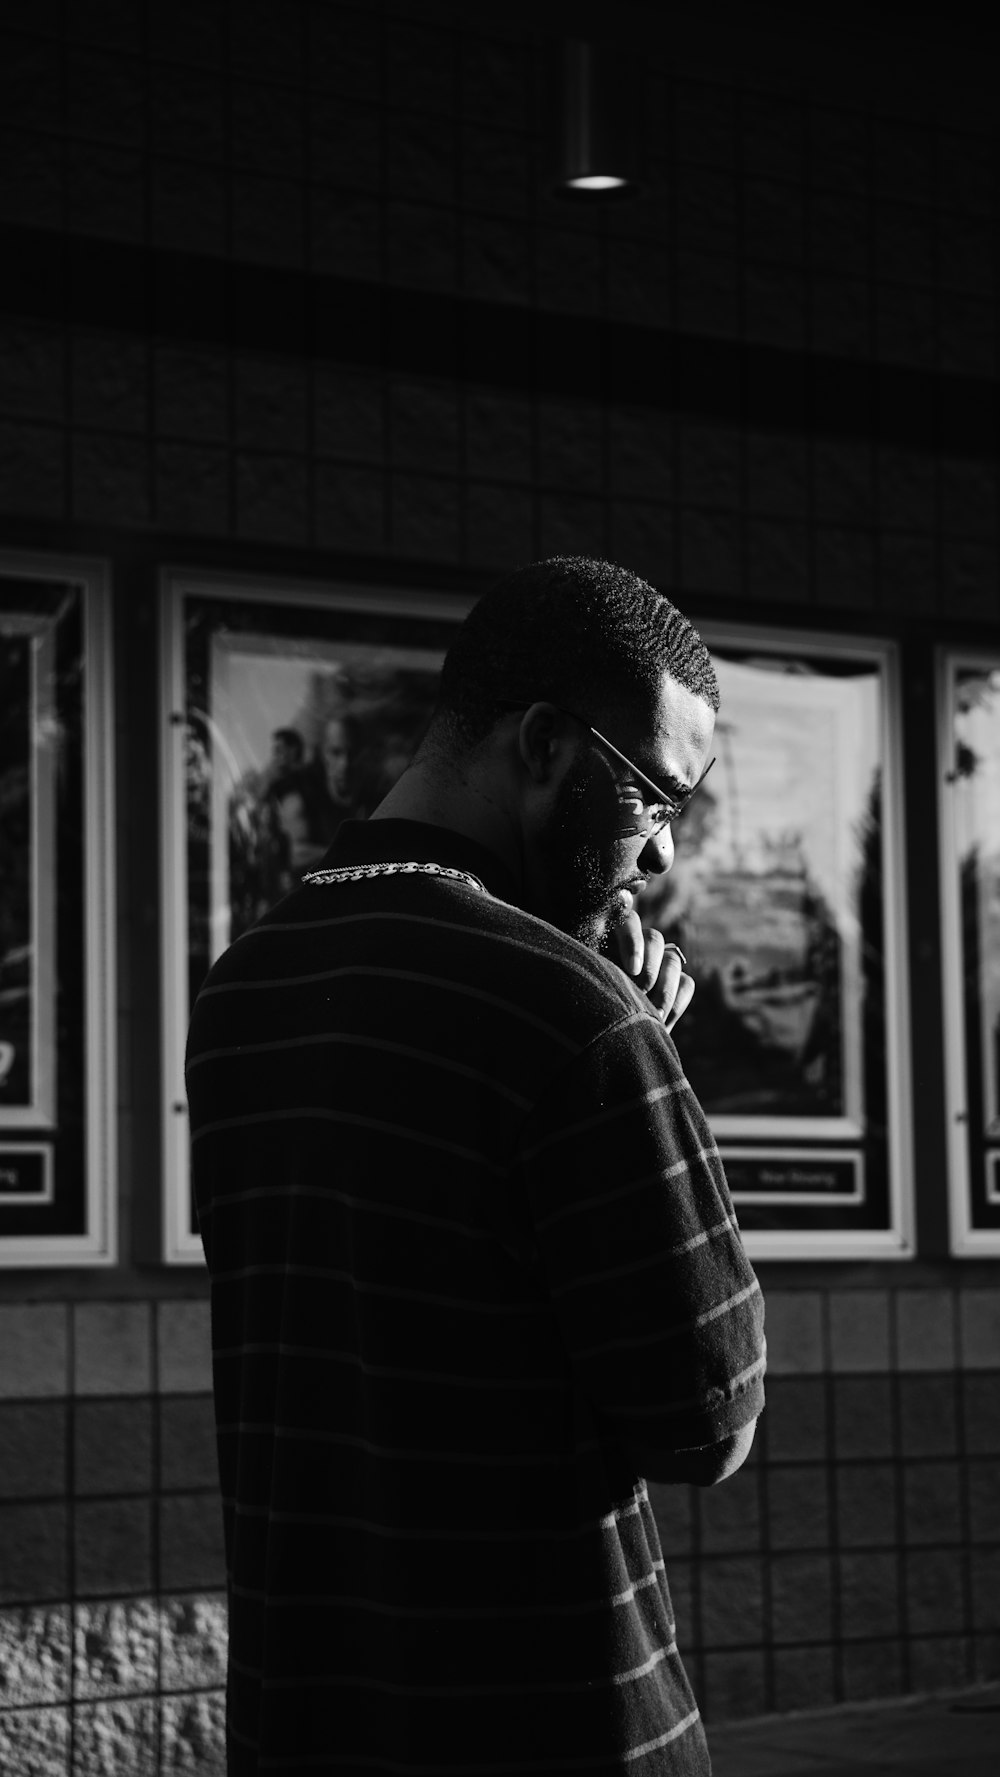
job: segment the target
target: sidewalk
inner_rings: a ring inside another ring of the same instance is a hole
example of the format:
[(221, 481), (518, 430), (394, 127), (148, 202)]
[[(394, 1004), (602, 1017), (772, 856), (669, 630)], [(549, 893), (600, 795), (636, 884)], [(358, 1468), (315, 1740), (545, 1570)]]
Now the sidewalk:
[(771, 1716), (707, 1729), (714, 1777), (846, 1777), (858, 1771), (872, 1777), (885, 1772), (890, 1777), (1000, 1777), (1000, 1685), (994, 1684), (963, 1691), (781, 1716)]

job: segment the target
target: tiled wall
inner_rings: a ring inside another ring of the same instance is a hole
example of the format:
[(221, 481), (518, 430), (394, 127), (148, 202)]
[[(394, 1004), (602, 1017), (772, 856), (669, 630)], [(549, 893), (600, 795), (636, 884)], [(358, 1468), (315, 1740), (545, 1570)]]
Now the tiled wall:
[[(448, 564), (490, 574), (559, 551), (611, 555), (694, 601), (703, 614), (717, 600), (783, 611), (789, 624), (803, 605), (836, 623), (875, 611), (887, 619), (996, 621), (998, 612), (997, 537), (1000, 485), (995, 462), (817, 433), (807, 438), (621, 402), (564, 398), (324, 361), (307, 381), (301, 363), (204, 347), (121, 343), (92, 332), (0, 316), (0, 504), (19, 514), (184, 537), (186, 547), (223, 540), (295, 548), (299, 572), (329, 573), (329, 551), (386, 563)], [(52, 383), (51, 423), (40, 426), (35, 418), (38, 380)], [(918, 379), (914, 399), (934, 398)]]
[(225, 1661), (224, 1565), (212, 1412), (207, 1303), (181, 1300), (168, 1302), (49, 1302), (0, 1305), (0, 1770), (8, 1777), (156, 1777), (161, 1770), (221, 1771), (222, 1695)]
[[(647, 138), (648, 192), (616, 207), (559, 204), (544, 188), (541, 31), (493, 6), (470, 18), (455, 6), (242, 4), (116, 6), (85, 0), (65, 8), (25, 5), (0, 59), (6, 137), (0, 161), (0, 226), (9, 225), (0, 363), (0, 510), (134, 532), (494, 570), (563, 547), (611, 551), (692, 596), (824, 609), (997, 620), (996, 419), (982, 409), (997, 368), (996, 126), (983, 94), (936, 78), (933, 61), (874, 92), (872, 47), (851, 73), (834, 50), (796, 67), (764, 36), (735, 44), (718, 72), (679, 35), (649, 52), (635, 87)], [(49, 261), (41, 247), (61, 238), (75, 259)], [(661, 360), (679, 336), (672, 385)]]
[[(651, 1484), (685, 1658), (709, 1721), (966, 1684), (1000, 1677), (1000, 1297), (989, 1289), (786, 1289), (768, 1289), (769, 1399), (751, 1458), (736, 1478), (710, 1491)], [(0, 1769), (14, 1777), (221, 1771), (225, 1637), (224, 1581), (210, 1396), (208, 1319), (204, 1302), (14, 1304), (0, 1309)]]
[[(108, 1301), (80, 1300), (72, 1278), (0, 1278), (0, 1772), (16, 1777), (219, 1771), (224, 1619), (205, 1301), (164, 1300), (129, 1248), (147, 1198), (159, 1107), (146, 1058), (155, 1053), (156, 907), (147, 876), (156, 841), (154, 571), (166, 560), (331, 579), (339, 574), (470, 588), (522, 560), (564, 549), (617, 555), (700, 613), (933, 638), (937, 629), (994, 641), (1000, 621), (996, 437), (998, 132), (989, 70), (865, 22), (810, 20), (826, 38), (818, 51), (734, 8), (722, 34), (678, 13), (644, 58), (634, 92), (646, 133), (648, 189), (639, 201), (603, 208), (559, 204), (541, 183), (543, 5), (439, 0), (9, 0), (0, 50), (0, 544), (108, 557), (122, 635), (119, 705), (122, 1254)], [(829, 1269), (820, 1288), (768, 1267), (770, 1402), (746, 1470), (712, 1492), (655, 1489), (684, 1648), (711, 1719), (967, 1681), (1000, 1673), (1000, 1326), (986, 1267), (951, 1266), (938, 1255), (918, 1286), (909, 1267)]]
[(1000, 1674), (1000, 1299), (994, 1290), (893, 1289), (793, 1290), (766, 1288), (769, 1364), (767, 1403), (749, 1463), (730, 1481), (710, 1491), (652, 1487), (683, 1649), (709, 1721), (973, 1684)]

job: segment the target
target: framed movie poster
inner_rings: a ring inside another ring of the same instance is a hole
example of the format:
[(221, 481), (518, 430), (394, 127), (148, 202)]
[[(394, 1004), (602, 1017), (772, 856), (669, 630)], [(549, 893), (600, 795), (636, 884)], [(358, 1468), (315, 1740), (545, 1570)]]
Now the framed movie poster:
[(163, 1088), (165, 1111), (162, 1251), (169, 1263), (202, 1261), (189, 1178), (189, 1143), (183, 1070), (186, 1035), (193, 1001), (213, 961), (321, 859), (343, 819), (366, 817), (405, 768), (428, 723), (444, 653), (471, 600), (370, 587), (316, 586), (168, 571), (163, 578), (162, 803), (164, 813)]
[(1000, 1254), (1000, 651), (946, 650), (939, 657), (939, 736), (942, 784), (940, 833), (943, 934), (942, 954), (945, 1024), (951, 1246), (957, 1256)]
[(7, 553), (0, 556), (0, 1264), (10, 1267), (108, 1264), (114, 1260), (114, 1070), (112, 680), (106, 569), (100, 563)]
[(682, 947), (698, 990), (676, 1033), (681, 1059), (719, 1143), (748, 1252), (759, 1258), (908, 1256), (913, 1250), (908, 1094), (909, 1080), (896, 653), (889, 642), (722, 627), (699, 625), (716, 665), (722, 697), (714, 744), (717, 764), (673, 831), (676, 857), (670, 873), (652, 880), (640, 899), (641, 916)]

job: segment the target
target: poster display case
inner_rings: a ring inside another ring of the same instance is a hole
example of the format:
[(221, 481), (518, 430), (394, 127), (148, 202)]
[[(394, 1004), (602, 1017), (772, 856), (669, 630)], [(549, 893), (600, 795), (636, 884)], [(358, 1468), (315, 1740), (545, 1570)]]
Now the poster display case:
[(163, 1034), (164, 1172), (162, 1254), (168, 1263), (195, 1263), (203, 1259), (189, 1180), (189, 1138), (184, 1080), (184, 1047), (193, 1001), (213, 961), (322, 857), (343, 819), (362, 818), (376, 806), (407, 764), (429, 718), (444, 653), (471, 601), (445, 595), (168, 572), (163, 575), (161, 753), (163, 823)]
[(946, 1057), (946, 1117), (949, 1170), (949, 1212), (951, 1249), (958, 1257), (1000, 1255), (1000, 650), (940, 650), (938, 662), (938, 721), (940, 769), (940, 860), (943, 931), (942, 954)]
[(6, 553), (0, 555), (0, 1266), (27, 1267), (110, 1264), (115, 1259), (115, 1030), (112, 742), (112, 667), (106, 568), (99, 562)]
[(891, 642), (718, 626), (698, 625), (715, 661), (722, 697), (714, 744), (718, 764), (673, 830), (676, 857), (671, 872), (650, 882), (639, 902), (642, 918), (681, 946), (698, 990), (676, 1033), (681, 1059), (719, 1143), (748, 1252), (756, 1258), (907, 1257), (913, 1249), (905, 915), (897, 655)]

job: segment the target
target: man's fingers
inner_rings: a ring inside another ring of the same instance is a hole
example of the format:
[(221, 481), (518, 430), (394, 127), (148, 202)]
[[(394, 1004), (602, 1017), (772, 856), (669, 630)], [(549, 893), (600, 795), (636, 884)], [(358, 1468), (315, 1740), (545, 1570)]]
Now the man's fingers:
[(677, 945), (665, 943), (662, 933), (654, 927), (643, 928), (638, 913), (632, 910), (612, 935), (610, 952), (623, 970), (647, 996), (669, 1031), (689, 1004), (694, 991), (694, 981), (683, 973), (685, 958)]
[(649, 992), (659, 980), (664, 959), (665, 945), (662, 933), (656, 928), (640, 928), (640, 934), (643, 946), (643, 956), (636, 984), (644, 991)]
[(645, 955), (645, 940), (640, 918), (637, 912), (631, 910), (614, 934), (615, 948), (617, 952), (616, 960), (625, 972), (633, 978), (639, 978), (644, 965)]
[(675, 945), (665, 945), (660, 934), (661, 939), (658, 951), (658, 964), (656, 976), (646, 989), (649, 998), (661, 1016), (666, 1017), (672, 1009), (682, 975), (683, 955)]
[(664, 1020), (665, 1029), (670, 1032), (689, 1005), (694, 994), (695, 984), (693, 978), (682, 972), (679, 977), (678, 988), (672, 1006)]

